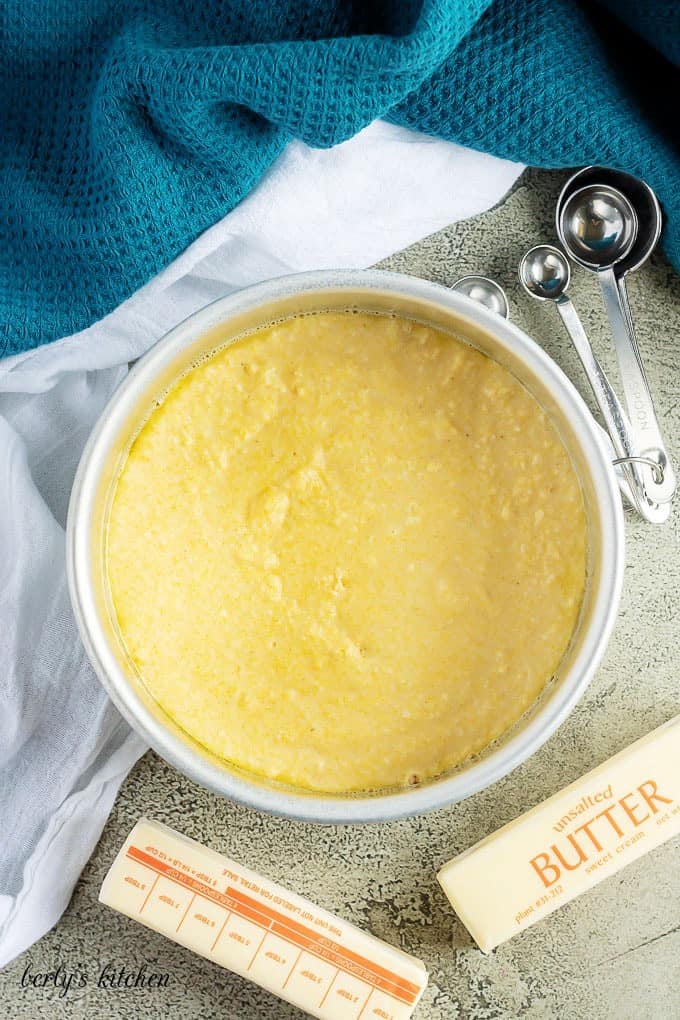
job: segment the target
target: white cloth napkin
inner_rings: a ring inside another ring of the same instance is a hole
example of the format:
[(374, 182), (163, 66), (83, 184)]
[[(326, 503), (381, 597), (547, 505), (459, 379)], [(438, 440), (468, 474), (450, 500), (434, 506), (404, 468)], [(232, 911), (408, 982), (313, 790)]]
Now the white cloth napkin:
[(292, 142), (252, 194), (163, 272), (102, 321), (77, 334), (31, 352), (0, 360), (0, 841), (0, 967), (5, 965), (53, 926), (65, 909), (79, 874), (97, 842), (122, 780), (146, 747), (111, 705), (86, 659), (71, 612), (65, 577), (64, 530), (69, 494), (77, 463), (91, 427), (127, 370), (127, 363), (197, 308), (226, 293), (267, 278), (308, 269), (365, 267), (452, 222), (485, 211), (505, 194), (523, 167), (377, 121), (350, 141), (329, 150), (314, 150)]

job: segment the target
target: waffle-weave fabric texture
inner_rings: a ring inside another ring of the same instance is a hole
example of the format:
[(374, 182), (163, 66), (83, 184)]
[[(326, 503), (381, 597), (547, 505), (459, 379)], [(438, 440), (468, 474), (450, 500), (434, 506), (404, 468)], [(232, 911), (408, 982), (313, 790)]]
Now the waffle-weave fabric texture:
[(675, 101), (680, 83), (680, 7), (676, 0), (437, 0), (189, 0), (76, 0), (4, 0), (0, 36), (3, 117), (0, 141), (0, 354), (14, 353), (75, 332), (112, 310), (244, 198), (292, 136), (321, 148), (343, 141), (378, 117), (526, 164), (554, 168), (596, 163), (624, 169), (646, 179), (658, 193), (666, 210), (665, 247), (676, 267), (680, 267), (680, 159)]

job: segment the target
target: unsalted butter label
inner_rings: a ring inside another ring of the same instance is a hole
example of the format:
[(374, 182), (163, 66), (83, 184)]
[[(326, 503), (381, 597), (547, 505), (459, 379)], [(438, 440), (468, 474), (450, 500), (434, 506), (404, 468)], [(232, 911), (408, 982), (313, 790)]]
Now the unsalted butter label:
[(248, 869), (161, 824), (141, 818), (128, 837), (103, 883), (99, 901), (155, 930), (220, 965), (250, 979), (321, 1020), (408, 1020), (428, 983), (423, 963)]
[(643, 738), (580, 779), (445, 865), (437, 877), (448, 898), (481, 949), (487, 952), (544, 917), (668, 839), (680, 832), (680, 715)]

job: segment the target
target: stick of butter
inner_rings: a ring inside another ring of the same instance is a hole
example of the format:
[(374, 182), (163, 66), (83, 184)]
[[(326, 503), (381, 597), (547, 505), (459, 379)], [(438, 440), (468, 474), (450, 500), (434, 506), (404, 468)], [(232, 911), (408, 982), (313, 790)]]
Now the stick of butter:
[(680, 716), (676, 717), (561, 791), (446, 864), (438, 874), (438, 880), (459, 917), (484, 953), (489, 951), (680, 832)]
[(427, 973), (422, 962), (374, 937), (239, 864), (161, 824), (141, 818), (127, 838), (104, 881), (98, 900), (212, 961), (251, 980), (321, 1020), (408, 1020), (427, 985)]

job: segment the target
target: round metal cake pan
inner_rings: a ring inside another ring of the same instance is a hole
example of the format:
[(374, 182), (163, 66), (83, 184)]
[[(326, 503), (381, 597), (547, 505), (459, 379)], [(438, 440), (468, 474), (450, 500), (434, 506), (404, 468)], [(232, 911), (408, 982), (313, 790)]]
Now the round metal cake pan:
[[(553, 360), (520, 329), (462, 295), (418, 278), (375, 270), (304, 273), (272, 280), (243, 290), (210, 304), (170, 331), (135, 365), (104, 411), (85, 448), (73, 488), (67, 526), (67, 566), (72, 603), (82, 639), (98, 677), (123, 715), (161, 756), (192, 779), (223, 796), (270, 813), (317, 822), (373, 822), (425, 812), (463, 799), (495, 782), (530, 757), (566, 718), (588, 685), (602, 657), (616, 619), (624, 564), (623, 513), (615, 476), (602, 435), (579, 393)], [(314, 793), (264, 779), (221, 760), (186, 734), (153, 699), (127, 654), (117, 627), (106, 577), (107, 518), (116, 479), (135, 434), (175, 380), (204, 355), (271, 321), (310, 311), (348, 308), (400, 314), (444, 330), (496, 360), (517, 378), (546, 411), (564, 443), (580, 482), (586, 509), (588, 536), (587, 582), (578, 624), (555, 676), (535, 704), (512, 729), (483, 752), (451, 772), (413, 787), (339, 796)]]

